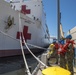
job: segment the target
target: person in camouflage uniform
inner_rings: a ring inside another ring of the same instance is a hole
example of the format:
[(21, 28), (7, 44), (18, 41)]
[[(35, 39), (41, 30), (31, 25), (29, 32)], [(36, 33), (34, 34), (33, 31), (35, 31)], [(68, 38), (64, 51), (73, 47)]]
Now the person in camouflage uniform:
[(54, 43), (55, 47), (55, 52), (56, 64), (58, 64), (58, 54), (59, 44), (56, 42)]
[(53, 41), (52, 45), (51, 43), (49, 47), (50, 48), (49, 55), (50, 55), (48, 61), (49, 61), (53, 59), (56, 60), (53, 62), (57, 64), (58, 62), (58, 52), (57, 54), (58, 44), (55, 42), (57, 41)]
[(66, 56), (66, 60), (67, 68), (71, 73), (71, 75), (74, 75), (73, 65), (74, 53), (74, 48), (73, 43), (71, 39), (72, 39), (72, 36), (70, 35), (69, 34), (66, 38), (66, 43), (69, 43), (67, 49)]
[(52, 42), (52, 44), (50, 44), (49, 49), (50, 47), (49, 53), (50, 57), (48, 58), (56, 56), (55, 55), (55, 46)]
[(59, 63), (60, 67), (64, 68), (65, 69), (66, 69), (66, 65), (65, 54), (66, 52), (62, 49), (64, 49), (64, 40), (59, 40), (59, 47), (58, 51), (59, 59)]
[(52, 66), (50, 65), (52, 60), (51, 61), (52, 57), (56, 56), (54, 55), (55, 53), (54, 54), (55, 50), (55, 46), (52, 42), (52, 44), (50, 44), (49, 49), (48, 55), (49, 54), (47, 65), (48, 63), (48, 66)]

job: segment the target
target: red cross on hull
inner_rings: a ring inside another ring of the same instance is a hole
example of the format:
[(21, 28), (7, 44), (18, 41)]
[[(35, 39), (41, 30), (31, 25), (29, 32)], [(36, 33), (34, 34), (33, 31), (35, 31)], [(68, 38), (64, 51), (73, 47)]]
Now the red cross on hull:
[[(25, 39), (25, 41), (30, 40), (31, 40), (31, 35), (32, 34), (28, 33), (28, 26), (24, 26), (23, 30), (23, 34)], [(21, 39), (22, 37), (22, 32), (17, 32), (17, 34), (16, 39), (20, 39), (20, 33), (21, 35)], [(23, 43), (23, 38), (22, 41)], [(24, 46), (24, 43), (23, 44)]]
[(21, 12), (21, 13), (26, 14), (30, 14), (30, 9), (26, 9), (26, 5), (22, 5)]

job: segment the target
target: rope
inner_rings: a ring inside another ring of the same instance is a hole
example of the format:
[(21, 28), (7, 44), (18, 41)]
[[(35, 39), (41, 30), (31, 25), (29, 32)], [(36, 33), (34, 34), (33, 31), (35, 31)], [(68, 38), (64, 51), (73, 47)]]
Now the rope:
[(36, 48), (42, 49), (46, 51), (47, 50), (51, 50), (49, 49), (38, 46), (32, 44), (26, 43), (29, 45)]
[[(43, 66), (48, 67), (48, 66), (43, 63), (43, 62), (39, 60), (40, 59), (36, 57), (31, 51), (28, 47), (27, 44), (34, 47), (41, 49), (47, 50), (48, 49), (44, 48), (34, 45), (27, 43), (26, 44), (25, 40), (23, 36), (24, 43), (27, 48), (29, 51), (37, 61), (43, 65)], [(27, 68), (27, 72), (28, 71), (27, 73), (29, 73), (28, 75), (29, 75), (31, 74), (29, 72), (29, 68), (27, 66), (25, 57), (22, 44), (21, 33), (20, 35), (20, 43), (23, 56), (24, 61)], [(11, 36), (7, 34), (0, 30), (1, 33), (13, 39), (18, 41), (18, 40)], [(20, 25), (19, 27), (19, 32), (20, 30)], [(20, 22), (20, 18), (19, 20), (19, 22)], [(20, 17), (20, 15), (18, 16)], [(20, 24), (20, 23), (19, 23), (19, 24)]]
[[(45, 67), (49, 67), (43, 63), (43, 62), (39, 60), (40, 59), (36, 57), (29, 48), (26, 43), (25, 40), (23, 33), (22, 31), (22, 38), (25, 45), (28, 50), (36, 60), (40, 63)], [(20, 25), (21, 25), (21, 24), (20, 23)], [(22, 28), (22, 27), (21, 26), (21, 28)]]
[(32, 75), (35, 75), (36, 73), (40, 68), (40, 62), (36, 67), (32, 73)]
[[(26, 44), (39, 49), (44, 49), (45, 51), (48, 50), (49, 50), (49, 49), (38, 46), (28, 43)], [(17, 41), (20, 41), (15, 38), (11, 36), (0, 30), (1, 33)]]
[[(29, 48), (27, 45), (25, 41), (25, 38), (24, 38), (23, 31), (22, 31), (22, 39), (23, 39), (23, 41), (27, 49), (28, 49), (29, 52), (32, 54), (32, 55), (38, 62), (41, 63), (44, 67), (49, 67), (41, 61), (40, 61), (40, 59), (36, 57)], [(19, 19), (20, 20), (20, 25), (21, 25), (21, 20)], [(19, 18), (20, 18), (20, 14), (19, 14)], [(20, 27), (19, 28), (20, 28)], [(22, 27), (21, 27), (22, 28)], [(19, 29), (20, 30), (20, 29)], [(21, 35), (20, 36), (21, 36)]]
[[(22, 44), (21, 33), (20, 34), (20, 44), (23, 57), (26, 68), (27, 74), (30, 75), (31, 75), (29, 68), (27, 64), (27, 63), (24, 52)], [(20, 30), (21, 21), (20, 18), (20, 11), (19, 13), (19, 32)]]
[(1, 32), (2, 34), (7, 36), (17, 41), (20, 41), (11, 36), (0, 30), (0, 34)]
[[(31, 51), (28, 47), (27, 45), (27, 47), (32, 55), (36, 58), (36, 60), (42, 64), (46, 67), (49, 67), (47, 66), (36, 57)], [(40, 49), (49, 50), (49, 49), (44, 48), (31, 44), (24, 42), (25, 46), (27, 43), (29, 45)], [(0, 30), (1, 33), (17, 41), (19, 41), (19, 40), (18, 40), (11, 36), (7, 34)], [(23, 56), (24, 58), (24, 54), (22, 45), (21, 45)], [(23, 44), (21, 43), (22, 41), (21, 36), (20, 37), (21, 40), (20, 41), (20, 44)], [(23, 40), (25, 41), (24, 37)], [(24, 60), (25, 62), (25, 57)]]
[[(39, 48), (39, 49), (50, 50), (46, 48), (45, 48), (35, 45), (28, 43), (27, 44), (33, 47)], [(11, 36), (0, 30), (1, 33), (17, 41), (20, 41), (15, 38)]]
[(24, 52), (22, 44), (22, 40), (20, 35), (20, 41), (21, 49), (24, 61), (26, 68), (27, 74), (30, 75), (31, 75), (29, 68), (27, 64), (27, 63)]
[(45, 67), (49, 67), (46, 65), (41, 61), (40, 60), (40, 59), (35, 56), (31, 51), (27, 45), (25, 41), (24, 37), (23, 35), (23, 40), (25, 45), (28, 50), (36, 60), (40, 63)]

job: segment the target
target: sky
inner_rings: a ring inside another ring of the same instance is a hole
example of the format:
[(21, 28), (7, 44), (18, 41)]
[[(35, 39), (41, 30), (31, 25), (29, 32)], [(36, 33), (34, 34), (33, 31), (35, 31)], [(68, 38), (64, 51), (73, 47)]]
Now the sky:
[[(76, 25), (76, 0), (60, 0), (60, 7), (61, 17), (61, 21), (63, 28), (64, 34), (66, 35), (68, 31), (69, 30), (75, 27)], [(52, 36), (56, 36), (57, 38), (57, 0), (43, 0), (44, 8), (44, 10), (46, 14), (46, 22), (48, 26), (50, 35)]]

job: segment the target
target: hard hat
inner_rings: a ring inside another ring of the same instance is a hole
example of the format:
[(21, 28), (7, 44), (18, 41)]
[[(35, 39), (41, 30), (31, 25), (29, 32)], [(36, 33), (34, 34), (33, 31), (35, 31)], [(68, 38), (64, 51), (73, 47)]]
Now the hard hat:
[(54, 47), (54, 44), (51, 44), (50, 47)]
[(59, 40), (59, 43), (63, 45), (64, 44), (64, 40)]
[(53, 43), (56, 43), (56, 40), (53, 40)]
[(72, 36), (71, 35), (67, 35), (66, 38), (67, 39), (72, 39)]

